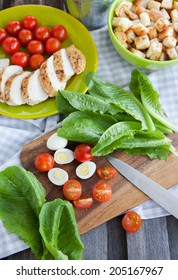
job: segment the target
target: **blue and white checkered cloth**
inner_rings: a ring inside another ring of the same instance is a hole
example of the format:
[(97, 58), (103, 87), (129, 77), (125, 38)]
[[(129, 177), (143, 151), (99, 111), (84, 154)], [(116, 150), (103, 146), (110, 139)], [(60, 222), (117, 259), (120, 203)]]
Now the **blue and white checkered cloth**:
[[(60, 122), (60, 117), (59, 114), (45, 118), (32, 120), (26, 120), (14, 119), (2, 116), (0, 116), (0, 162), (0, 170), (2, 170), (6, 167), (12, 165), (21, 165), (19, 157), (22, 147), (30, 141), (58, 127)], [(104, 28), (91, 32), (92, 35), (98, 49), (99, 61), (98, 75), (104, 80), (126, 88), (130, 80), (131, 71), (135, 68), (120, 57), (111, 43), (106, 26)], [(178, 66), (176, 66), (171, 69), (149, 73), (149, 77), (153, 84), (160, 94), (161, 102), (164, 109), (169, 118), (171, 119), (174, 124), (178, 125), (178, 81), (177, 76), (178, 70)], [(7, 256), (23, 250), (27, 248), (26, 244), (19, 238), (4, 228), (0, 221), (0, 258), (3, 258)], [(150, 200), (143, 203), (134, 209), (140, 214), (143, 219), (153, 218), (168, 215), (168, 213), (154, 202)], [(170, 191), (177, 195), (178, 195), (178, 186), (174, 186)]]

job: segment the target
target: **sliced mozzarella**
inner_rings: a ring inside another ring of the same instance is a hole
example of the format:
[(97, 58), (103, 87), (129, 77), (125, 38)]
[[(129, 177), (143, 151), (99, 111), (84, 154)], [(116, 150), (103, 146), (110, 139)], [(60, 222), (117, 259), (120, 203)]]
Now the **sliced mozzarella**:
[(9, 66), (10, 62), (9, 58), (2, 58), (4, 59), (0, 59), (0, 71), (1, 71), (7, 67)]
[(8, 79), (5, 85), (4, 91), (5, 95), (5, 100), (8, 105), (14, 106), (18, 106), (23, 104), (23, 101), (21, 93), (21, 85), (24, 78), (30, 75), (31, 72), (27, 71), (24, 71), (24, 72), (18, 75), (12, 77)]
[(42, 87), (39, 78), (40, 71), (41, 70), (37, 69), (29, 76), (25, 78), (22, 82), (22, 88), (21, 86), (22, 92), (22, 96), (23, 102), (28, 104), (29, 105), (35, 105), (39, 103), (40, 103), (48, 98), (48, 96)]
[(84, 162), (77, 167), (76, 170), (76, 174), (79, 178), (83, 179), (87, 179), (89, 178), (95, 173), (96, 169), (96, 164), (94, 162), (90, 161), (85, 161), (87, 162)]
[(4, 102), (4, 90), (5, 84), (8, 79), (14, 75), (22, 73), (23, 69), (22, 67), (14, 65), (13, 65), (6, 67), (0, 74), (0, 102)]
[(58, 149), (54, 154), (54, 159), (56, 163), (61, 164), (67, 164), (73, 161), (74, 160), (74, 156), (73, 151), (70, 151), (72, 150), (65, 148), (61, 148), (63, 149)]
[(56, 185), (60, 186), (64, 185), (64, 184), (69, 178), (68, 173), (64, 170), (60, 168), (52, 168), (52, 169), (48, 171), (48, 177), (51, 182)]
[(57, 150), (61, 148), (65, 148), (67, 146), (68, 142), (68, 140), (64, 138), (57, 135), (57, 132), (55, 132), (55, 133), (51, 135), (48, 139), (46, 144), (48, 149), (53, 150), (53, 151)]
[(40, 70), (40, 81), (43, 88), (48, 95), (48, 96), (52, 97), (57, 95), (57, 91), (59, 90), (63, 90), (66, 86), (66, 80), (61, 82), (58, 78), (55, 70), (53, 60), (54, 62), (54, 56), (52, 55), (41, 65)]

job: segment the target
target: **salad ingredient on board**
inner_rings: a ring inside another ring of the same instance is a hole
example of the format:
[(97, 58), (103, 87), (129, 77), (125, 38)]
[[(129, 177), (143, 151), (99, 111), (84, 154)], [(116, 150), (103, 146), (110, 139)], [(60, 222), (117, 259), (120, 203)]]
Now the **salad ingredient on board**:
[(112, 197), (112, 190), (109, 184), (110, 183), (99, 181), (101, 182), (96, 183), (93, 187), (92, 192), (94, 199), (100, 202), (104, 202), (109, 201)]
[(141, 218), (138, 213), (137, 213), (134, 211), (130, 211), (126, 213), (122, 219), (122, 225), (124, 229), (128, 232), (135, 232), (139, 230), (142, 224), (142, 222)]
[(45, 198), (46, 194), (45, 190), (33, 174), (20, 167), (15, 166), (11, 166), (0, 172), (0, 218), (6, 228), (17, 235), (24, 240), (24, 241), (31, 249), (38, 260), (52, 260), (81, 259), (84, 248), (79, 233), (74, 211), (71, 203), (58, 198), (48, 203)]
[(168, 1), (160, 0), (162, 1), (144, 1), (136, 0), (132, 3), (133, 2), (125, 0), (119, 3), (115, 9), (115, 13), (112, 22), (113, 31), (117, 40), (127, 49), (134, 54), (142, 58), (159, 61), (164, 61), (168, 60), (177, 59), (178, 53), (177, 35), (178, 31), (178, 15), (177, 11), (178, 7), (177, 2), (172, 0)]
[(80, 209), (84, 209), (89, 208), (93, 205), (93, 197), (90, 195), (86, 196), (82, 196), (78, 199), (73, 201), (74, 206)]
[(65, 148), (67, 146), (68, 142), (68, 140), (64, 138), (57, 135), (57, 132), (56, 132), (52, 134), (48, 139), (46, 144), (48, 149), (53, 150), (53, 151), (57, 150), (61, 148)]
[(97, 171), (98, 176), (102, 179), (107, 180), (109, 180), (115, 177), (117, 172), (115, 168), (112, 166), (101, 166), (103, 167), (98, 167), (96, 171)]
[(45, 172), (48, 171), (54, 167), (54, 160), (53, 156), (47, 153), (43, 153), (38, 155), (35, 157), (35, 163), (34, 161), (35, 166), (37, 169), (37, 170)]
[(71, 180), (66, 181), (63, 187), (63, 191), (64, 197), (68, 199), (69, 200), (73, 200), (71, 201), (79, 199), (82, 193), (82, 186), (79, 181), (78, 181), (74, 179), (69, 179)]
[(92, 147), (92, 146), (85, 144), (80, 144), (76, 146), (74, 152), (74, 158), (79, 162), (83, 162), (88, 161), (93, 159), (93, 157), (91, 153)]
[[(46, 100), (47, 98), (56, 96), (59, 89), (64, 89), (66, 86), (69, 79), (76, 74), (77, 75), (84, 71), (86, 64), (86, 60), (84, 54), (78, 49), (73, 45), (71, 45), (65, 49), (61, 49), (48, 58), (48, 59), (41, 64), (40, 68), (32, 72), (26, 77), (21, 81), (20, 90), (21, 102), (11, 104), (9, 101), (11, 98), (10, 94), (4, 94), (8, 86), (8, 91), (11, 91), (11, 84), (16, 77), (15, 74), (9, 82), (10, 75), (6, 80), (7, 83), (0, 81), (0, 87), (4, 86), (1, 90), (2, 101), (10, 105), (14, 106), (18, 106), (23, 104), (27, 104), (31, 106), (38, 104)], [(0, 75), (4, 75), (4, 73), (11, 72), (12, 65), (6, 67), (1, 71)], [(33, 40), (28, 44), (38, 43), (43, 44), (39, 41)], [(35, 64), (33, 68), (37, 68)], [(9, 39), (10, 37), (6, 38)]]
[(69, 178), (68, 174), (65, 170), (61, 168), (56, 167), (51, 169), (48, 172), (48, 179), (55, 185), (59, 186), (63, 186), (65, 183)]
[(78, 166), (76, 169), (76, 175), (81, 179), (87, 179), (89, 178), (95, 173), (96, 169), (96, 164), (94, 162), (90, 161), (86, 161), (84, 162), (79, 165)]
[[(132, 155), (147, 155), (152, 159), (156, 158), (163, 159), (167, 159), (169, 152), (173, 152), (177, 156), (175, 149), (172, 145), (172, 141), (165, 134), (171, 134), (178, 129), (165, 115), (159, 100), (159, 94), (154, 88), (147, 76), (136, 68), (131, 74), (130, 88), (131, 92), (127, 91), (116, 85), (103, 81), (94, 73), (87, 73), (85, 80), (88, 86), (88, 90), (89, 94), (82, 95), (77, 92), (71, 92), (63, 90), (58, 92), (57, 101), (57, 105), (59, 112), (68, 115), (62, 123), (62, 127), (58, 128), (57, 132), (59, 136), (67, 138), (69, 140), (94, 145), (90, 153), (94, 156), (104, 156), (116, 150), (120, 150)], [(105, 118), (111, 123), (107, 122), (105, 127), (101, 125), (100, 121)], [(99, 117), (99, 120), (95, 117), (97, 113)], [(69, 127), (76, 128), (69, 131)], [(69, 103), (69, 108), (66, 107)]]
[(58, 164), (67, 164), (71, 163), (74, 159), (74, 155), (73, 151), (67, 148), (61, 148), (57, 150), (56, 150), (54, 154), (54, 161)]

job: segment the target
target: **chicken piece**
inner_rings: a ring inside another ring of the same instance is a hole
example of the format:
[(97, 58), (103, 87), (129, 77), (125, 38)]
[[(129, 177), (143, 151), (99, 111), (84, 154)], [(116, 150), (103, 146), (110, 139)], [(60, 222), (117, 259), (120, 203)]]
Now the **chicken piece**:
[(4, 59), (0, 59), (0, 71), (1, 71), (7, 67), (9, 66), (10, 62), (9, 58), (2, 58)]
[(25, 71), (20, 74), (15, 75), (8, 79), (5, 84), (4, 91), (4, 99), (7, 104), (13, 106), (18, 106), (23, 104), (24, 103), (22, 98), (21, 91), (21, 86), (23, 79), (31, 74), (31, 72), (27, 71)]
[(147, 35), (143, 35), (143, 36), (136, 37), (134, 41), (136, 46), (136, 49), (140, 50), (144, 50), (148, 48), (149, 48), (150, 44), (149, 37)]
[(46, 100), (48, 97), (47, 93), (44, 91), (41, 85), (39, 75), (40, 77), (40, 71), (41, 70), (37, 69), (25, 78), (23, 80), (21, 86), (21, 90), (23, 103), (25, 103), (32, 106), (42, 102)]
[(4, 90), (5, 84), (8, 79), (16, 74), (18, 74), (22, 73), (23, 69), (22, 67), (14, 65), (11, 65), (7, 67), (1, 72), (0, 73), (0, 102), (4, 103)]
[(146, 54), (147, 57), (151, 60), (159, 60), (160, 57), (162, 52), (162, 44), (158, 42), (158, 40), (157, 39), (153, 39), (150, 43), (150, 46)]
[(84, 54), (78, 49), (73, 45), (70, 46), (65, 49), (66, 51), (67, 56), (70, 61), (71, 64), (76, 75), (80, 74), (81, 73), (85, 70), (86, 64), (86, 59)]

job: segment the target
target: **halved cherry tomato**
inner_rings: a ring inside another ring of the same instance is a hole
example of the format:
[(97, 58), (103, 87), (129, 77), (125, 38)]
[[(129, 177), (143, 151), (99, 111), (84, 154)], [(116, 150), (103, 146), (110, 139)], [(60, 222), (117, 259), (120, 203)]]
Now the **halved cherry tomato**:
[(122, 225), (124, 229), (128, 232), (134, 232), (138, 231), (142, 224), (142, 222), (141, 218), (137, 213), (133, 211), (130, 211), (126, 213), (122, 219)]
[(8, 22), (5, 27), (5, 29), (9, 34), (13, 36), (17, 36), (18, 32), (20, 31), (22, 27), (21, 23), (17, 20), (13, 20), (9, 22)]
[(18, 38), (20, 42), (23, 46), (26, 46), (33, 38), (33, 34), (30, 30), (26, 29), (21, 29), (23, 30), (20, 30), (18, 34)]
[(55, 52), (61, 49), (61, 45), (60, 41), (56, 38), (50, 37), (52, 38), (47, 39), (46, 43), (45, 44), (45, 49), (47, 54), (51, 55)]
[(29, 59), (29, 63), (30, 67), (34, 70), (38, 69), (45, 60), (45, 57), (41, 54), (36, 54), (32, 55)]
[(27, 54), (23, 52), (18, 51), (20, 52), (16, 52), (12, 55), (11, 60), (10, 58), (12, 64), (17, 65), (18, 65), (24, 68), (25, 67), (28, 65), (29, 58)]
[(78, 208), (83, 209), (91, 207), (93, 204), (93, 197), (89, 195), (88, 196), (84, 196), (79, 198), (79, 199), (73, 201), (73, 204)]
[(92, 190), (93, 195), (94, 199), (100, 202), (105, 202), (111, 199), (112, 197), (112, 190), (109, 184), (105, 182), (99, 182), (95, 184)]
[(43, 153), (38, 155), (37, 155), (34, 162), (35, 166), (37, 169), (37, 170), (45, 172), (46, 171), (48, 171), (54, 167), (54, 160), (53, 156), (47, 153)]
[(67, 36), (67, 31), (65, 27), (62, 25), (57, 25), (53, 26), (53, 27), (51, 31), (51, 36), (60, 40), (60, 42), (62, 42), (66, 40), (68, 35)]
[(38, 40), (32, 40), (28, 43), (27, 47), (27, 51), (31, 54), (43, 54), (44, 52), (44, 46), (42, 42)]
[(29, 30), (33, 31), (37, 28), (38, 24), (38, 21), (37, 20), (34, 16), (29, 15), (25, 16), (22, 20), (22, 27)]
[(78, 181), (74, 179), (71, 179), (66, 182), (65, 183), (63, 187), (63, 193), (66, 199), (67, 198), (69, 200), (75, 200), (79, 199), (80, 195), (81, 197), (82, 191), (82, 186), (79, 181)]
[(83, 162), (92, 160), (94, 157), (91, 153), (92, 147), (91, 145), (85, 144), (79, 144), (79, 146), (78, 144), (74, 150), (74, 158), (79, 162)]
[(101, 167), (98, 167), (96, 171), (97, 171), (98, 176), (102, 179), (107, 180), (114, 178), (116, 175), (116, 169), (114, 167), (110, 166), (105, 166)]
[(1, 45), (4, 39), (8, 37), (8, 34), (4, 28), (0, 28), (0, 45)]
[(10, 54), (12, 54), (16, 52), (20, 49), (20, 43), (18, 39), (14, 37), (8, 37), (4, 39), (2, 45), (3, 50), (7, 53)]
[(44, 42), (48, 39), (49, 39), (51, 34), (50, 30), (46, 27), (44, 26), (40, 26), (34, 31), (34, 35), (37, 40)]

